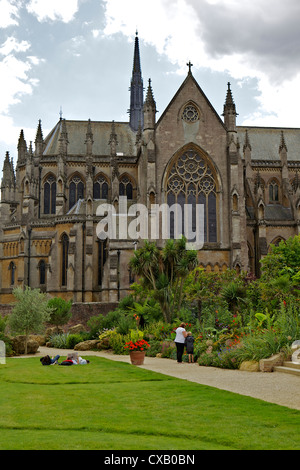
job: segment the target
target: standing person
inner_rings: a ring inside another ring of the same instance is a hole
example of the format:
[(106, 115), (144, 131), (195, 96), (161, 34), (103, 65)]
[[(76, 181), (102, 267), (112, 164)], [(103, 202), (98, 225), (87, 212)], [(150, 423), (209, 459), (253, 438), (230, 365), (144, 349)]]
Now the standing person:
[(191, 332), (187, 332), (187, 335), (185, 341), (186, 347), (186, 351), (189, 357), (189, 363), (194, 362), (194, 337), (193, 337)]
[(179, 327), (177, 328), (175, 332), (176, 332), (175, 343), (177, 351), (177, 363), (182, 363), (182, 357), (184, 350), (185, 343), (185, 339), (187, 335), (187, 333), (185, 329), (185, 323), (181, 323)]

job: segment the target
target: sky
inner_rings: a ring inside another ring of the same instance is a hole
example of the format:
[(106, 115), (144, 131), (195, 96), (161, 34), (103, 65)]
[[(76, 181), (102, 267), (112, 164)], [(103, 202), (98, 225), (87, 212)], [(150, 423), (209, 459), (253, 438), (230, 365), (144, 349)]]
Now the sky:
[(300, 107), (300, 0), (253, 0), (249, 2), (238, 0), (128, 0), (0, 0), (0, 170), (7, 150), (16, 163), (18, 139), (22, 128), (27, 142), (34, 141), (39, 118), (41, 120), (44, 138), (56, 124), (61, 112), (64, 119), (110, 121), (128, 121), (129, 91), (132, 69), (135, 32), (138, 31), (143, 79), (145, 89), (150, 77), (158, 111), (158, 119), (186, 77), (189, 60), (193, 64), (192, 73), (218, 114), (222, 115), (228, 81), (230, 83), (238, 114), (237, 124), (251, 126), (300, 127), (299, 111)]

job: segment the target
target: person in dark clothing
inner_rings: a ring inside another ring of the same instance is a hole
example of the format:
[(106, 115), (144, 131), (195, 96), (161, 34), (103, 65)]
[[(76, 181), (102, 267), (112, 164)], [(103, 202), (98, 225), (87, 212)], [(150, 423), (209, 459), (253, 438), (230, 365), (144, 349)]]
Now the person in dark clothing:
[(186, 348), (186, 353), (188, 354), (189, 358), (189, 363), (194, 362), (194, 337), (193, 337), (191, 332), (187, 332), (187, 335), (185, 340)]
[(41, 361), (42, 365), (50, 365), (57, 364), (60, 356), (58, 355), (54, 356), (56, 357), (50, 358), (50, 356), (48, 355), (41, 358), (40, 359), (40, 363)]

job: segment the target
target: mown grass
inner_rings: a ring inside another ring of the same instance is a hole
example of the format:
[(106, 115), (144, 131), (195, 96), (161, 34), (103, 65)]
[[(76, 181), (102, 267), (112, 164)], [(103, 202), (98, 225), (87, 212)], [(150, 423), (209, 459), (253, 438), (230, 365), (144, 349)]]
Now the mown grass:
[(299, 433), (300, 412), (252, 398), (185, 381), (142, 369), (129, 364), (91, 356), (91, 363), (85, 366), (41, 366), (38, 358), (22, 359), (8, 358), (5, 365), (0, 365), (0, 450), (15, 450), (162, 450), (284, 450), (299, 449), (300, 440)]

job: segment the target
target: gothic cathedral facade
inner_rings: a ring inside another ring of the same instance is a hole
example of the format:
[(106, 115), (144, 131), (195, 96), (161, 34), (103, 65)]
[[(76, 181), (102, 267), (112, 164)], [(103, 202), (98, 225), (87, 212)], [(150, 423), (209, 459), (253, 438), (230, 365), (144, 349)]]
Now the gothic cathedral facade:
[(96, 211), (100, 204), (107, 203), (112, 204), (118, 214), (120, 196), (126, 196), (128, 207), (136, 203), (146, 205), (150, 217), (152, 204), (201, 204), (204, 210), (204, 245), (198, 252), (199, 264), (209, 271), (222, 271), (230, 268), (251, 272), (259, 276), (259, 261), (268, 251), (271, 245), (300, 233), (300, 129), (285, 129), (236, 126), (237, 113), (229, 83), (222, 117), (217, 113), (193, 76), (190, 63), (186, 78), (158, 120), (156, 116), (157, 110), (150, 79), (144, 100), (138, 37), (136, 35), (130, 94), (130, 122), (71, 121), (61, 118), (44, 139), (40, 120), (34, 145), (27, 145), (22, 129), (18, 144), (18, 156), (15, 169), (9, 153), (5, 157), (1, 187), (0, 266), (0, 305), (13, 301), (12, 291), (17, 286), (29, 286), (77, 302), (115, 302), (128, 293), (132, 279), (128, 264), (134, 250), (141, 242), (122, 236), (104, 240), (97, 237), (97, 226), (101, 218)]

